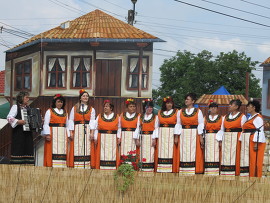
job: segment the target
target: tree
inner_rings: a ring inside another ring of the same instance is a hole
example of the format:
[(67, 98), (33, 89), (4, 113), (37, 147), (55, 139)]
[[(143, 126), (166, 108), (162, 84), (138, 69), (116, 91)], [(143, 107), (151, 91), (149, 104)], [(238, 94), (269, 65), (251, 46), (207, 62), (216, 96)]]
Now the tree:
[(226, 53), (221, 52), (216, 58), (211, 52), (204, 50), (196, 55), (188, 51), (178, 51), (176, 55), (169, 59), (164, 61), (164, 62), (160, 68), (161, 74), (161, 86), (157, 90), (153, 90), (153, 97), (161, 103), (161, 99), (166, 96), (172, 96), (177, 104), (184, 105), (184, 97), (187, 93), (192, 92), (196, 93), (198, 97), (204, 94), (211, 94), (221, 86), (224, 85), (231, 94), (245, 94), (245, 86), (246, 72), (250, 72), (250, 77), (249, 96), (257, 98), (261, 96), (261, 89), (259, 85), (259, 81), (251, 72), (259, 62), (255, 61), (251, 61), (251, 58), (246, 56), (244, 52), (240, 53), (234, 50), (234, 51)]

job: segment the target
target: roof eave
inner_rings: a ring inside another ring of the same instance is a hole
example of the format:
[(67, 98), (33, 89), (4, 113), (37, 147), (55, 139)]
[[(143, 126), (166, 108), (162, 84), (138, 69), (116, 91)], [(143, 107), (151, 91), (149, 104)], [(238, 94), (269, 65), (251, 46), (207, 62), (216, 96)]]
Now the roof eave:
[(59, 42), (66, 43), (70, 43), (74, 42), (75, 44), (77, 42), (81, 43), (100, 42), (104, 42), (123, 43), (143, 43), (162, 42), (167, 42), (163, 40), (158, 38), (152, 39), (120, 39), (102, 38), (91, 38), (87, 39), (39, 39), (22, 45), (8, 50), (4, 52), (9, 53), (14, 52), (27, 47), (37, 44), (41, 42), (52, 43), (61, 43)]

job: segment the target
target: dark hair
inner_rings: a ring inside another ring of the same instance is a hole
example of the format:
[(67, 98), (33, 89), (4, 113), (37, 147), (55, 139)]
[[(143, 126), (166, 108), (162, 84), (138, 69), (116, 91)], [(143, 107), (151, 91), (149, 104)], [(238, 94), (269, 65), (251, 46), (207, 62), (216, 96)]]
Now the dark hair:
[(106, 103), (108, 103), (110, 106), (111, 111), (115, 110), (114, 109), (114, 105), (112, 103), (108, 102), (106, 102), (103, 104), (103, 108), (104, 107)]
[[(163, 100), (162, 105), (161, 111), (162, 109), (162, 111), (166, 111), (167, 110), (166, 105), (166, 103), (169, 103), (167, 102)], [(170, 102), (174, 105), (172, 105), (172, 109), (176, 108), (175, 107), (174, 102), (172, 98), (171, 97), (169, 102)]]
[(234, 104), (238, 106), (238, 109), (236, 110), (239, 110), (241, 106), (242, 102), (238, 99), (233, 99), (235, 100), (231, 100), (229, 104), (231, 105)]
[(252, 100), (254, 101), (249, 101), (247, 105), (247, 106), (251, 105), (255, 107), (255, 112), (259, 113), (261, 110), (261, 105), (259, 101), (257, 100)]
[(209, 106), (209, 108), (212, 107), (218, 107), (218, 104), (215, 102), (211, 102)]
[(23, 91), (22, 91), (18, 93), (16, 97), (16, 104), (18, 105), (23, 104), (23, 100), (25, 96), (29, 96), (29, 92)]
[(58, 96), (60, 97), (53, 98), (51, 107), (54, 108), (56, 108), (56, 101), (59, 100), (63, 102), (63, 106), (60, 108), (62, 109), (66, 108), (65, 107), (66, 102), (64, 97), (62, 96)]
[(154, 107), (154, 105), (153, 101), (147, 101), (143, 103), (143, 113), (147, 112), (146, 111), (146, 107)]
[(189, 93), (185, 96), (185, 100), (186, 100), (188, 96), (189, 97), (193, 100), (191, 101), (196, 101), (197, 99), (197, 95), (194, 93)]

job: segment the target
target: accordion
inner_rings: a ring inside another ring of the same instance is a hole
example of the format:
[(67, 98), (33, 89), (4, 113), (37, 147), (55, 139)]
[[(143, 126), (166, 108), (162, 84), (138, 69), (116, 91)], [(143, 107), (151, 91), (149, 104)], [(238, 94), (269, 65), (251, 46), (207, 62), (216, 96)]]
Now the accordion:
[(22, 120), (24, 120), (26, 122), (24, 126), (23, 124), (23, 130), (26, 131), (34, 131), (40, 133), (42, 130), (42, 120), (40, 110), (39, 108), (24, 108), (26, 109), (21, 109)]

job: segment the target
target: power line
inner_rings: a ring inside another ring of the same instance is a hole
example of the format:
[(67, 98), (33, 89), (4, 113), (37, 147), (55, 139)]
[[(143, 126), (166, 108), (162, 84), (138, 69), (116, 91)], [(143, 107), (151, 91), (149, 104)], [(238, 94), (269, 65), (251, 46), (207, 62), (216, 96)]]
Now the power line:
[(83, 0), (78, 0), (80, 1), (91, 6), (101, 10), (112, 14), (116, 16), (123, 17), (125, 18), (126, 17), (115, 13), (102, 8), (95, 5), (91, 3), (87, 2)]
[(219, 6), (230, 9), (245, 13), (257, 16), (264, 18), (270, 19), (270, 17), (269, 17), (262, 15), (247, 11), (246, 11), (239, 9), (228, 6), (213, 2), (206, 0), (202, 0), (200, 1), (206, 2), (210, 4), (216, 5)]
[(255, 35), (250, 35), (238, 33), (227, 32), (223, 32), (214, 30), (202, 29), (195, 28), (182, 26), (181, 27), (173, 25), (157, 23), (154, 23), (146, 22), (146, 24), (142, 23), (136, 23), (139, 25), (150, 25), (155, 27), (178, 30), (190, 31), (202, 33), (203, 32), (209, 34), (217, 34), (233, 36), (238, 36), (236, 37), (242, 36), (240, 37), (254, 38), (259, 39), (257, 38), (265, 39), (269, 39), (269, 36)]
[(81, 15), (81, 14), (85, 14), (85, 12), (76, 8), (66, 4), (57, 0), (53, 1), (54, 0), (48, 0), (51, 2), (64, 8), (73, 12), (75, 12)]
[[(192, 39), (190, 38), (203, 40), (210, 41), (220, 41), (235, 45), (235, 44), (239, 45), (252, 46), (257, 45), (269, 47), (270, 45), (266, 44), (261, 44), (245, 42), (243, 40), (243, 43), (234, 41), (231, 41), (231, 42), (227, 40), (218, 39), (214, 39), (209, 37), (200, 37), (193, 35), (185, 35), (169, 33), (162, 32), (158, 32), (154, 31), (156, 33), (166, 34), (168, 38), (169, 37), (174, 36), (178, 38), (178, 37), (181, 38)], [(151, 30), (145, 29), (145, 31), (149, 31), (147, 32), (153, 31)], [(175, 38), (171, 38), (174, 39), (175, 41)]]
[(260, 7), (267, 9), (270, 9), (270, 7), (266, 7), (268, 6), (258, 4), (244, 0), (239, 0), (245, 2), (246, 3)]
[(173, 0), (179, 3), (185, 4), (190, 6), (198, 8), (204, 10), (214, 13), (222, 15), (228, 17), (236, 19), (247, 22), (258, 25), (266, 27), (269, 27), (270, 29), (270, 26), (265, 24), (260, 23), (253, 21), (242, 18), (227, 14), (221, 12), (206, 8), (196, 5), (192, 4), (182, 1), (178, 0)]
[(107, 0), (102, 0), (110, 4), (122, 9), (126, 11), (130, 9), (128, 9), (123, 7), (118, 5), (118, 4), (113, 3)]
[(14, 29), (27, 35), (32, 36), (33, 36), (33, 34), (23, 30), (19, 29), (15, 27), (2, 22), (0, 22), (2, 24)]
[[(198, 24), (202, 24), (218, 26), (229, 27), (234, 27), (248, 29), (255, 29), (257, 30), (258, 28), (243, 26), (230, 25), (224, 24), (212, 23), (197, 21), (182, 20), (178, 19), (170, 18), (156, 17), (144, 15), (139, 15), (139, 14), (136, 16), (141, 17), (150, 18), (154, 19), (169, 20), (179, 22), (184, 22)], [(269, 30), (269, 28), (260, 28), (264, 30)], [(137, 20), (137, 22), (141, 22), (139, 21)]]

